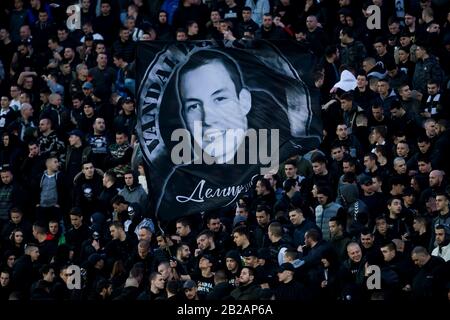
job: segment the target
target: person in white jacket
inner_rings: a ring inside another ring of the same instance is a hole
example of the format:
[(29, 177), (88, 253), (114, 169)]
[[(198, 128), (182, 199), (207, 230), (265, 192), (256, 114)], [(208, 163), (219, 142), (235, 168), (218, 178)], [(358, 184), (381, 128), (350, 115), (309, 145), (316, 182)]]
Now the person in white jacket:
[(252, 12), (252, 19), (260, 26), (262, 25), (263, 19), (263, 15), (270, 12), (270, 7), (269, 0), (246, 0), (245, 6), (251, 8)]
[(433, 256), (437, 256), (443, 258), (446, 262), (450, 260), (450, 235), (447, 231), (448, 227), (444, 225), (438, 225), (436, 226), (435, 227), (435, 242), (437, 246), (433, 249), (432, 254)]

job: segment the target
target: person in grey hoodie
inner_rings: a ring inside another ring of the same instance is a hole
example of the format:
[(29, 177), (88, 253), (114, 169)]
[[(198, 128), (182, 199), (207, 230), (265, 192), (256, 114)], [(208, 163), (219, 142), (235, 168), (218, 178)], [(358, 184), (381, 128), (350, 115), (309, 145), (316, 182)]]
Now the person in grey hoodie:
[(138, 203), (145, 212), (149, 205), (148, 196), (144, 189), (139, 183), (137, 175), (133, 171), (129, 170), (124, 175), (125, 185), (123, 189), (118, 194), (123, 196), (125, 200), (131, 203)]
[(358, 236), (368, 222), (369, 211), (367, 206), (362, 200), (358, 199), (359, 195), (358, 188), (356, 184), (342, 184), (339, 189), (341, 196), (342, 204), (346, 212), (347, 222), (347, 229), (348, 233), (352, 236)]

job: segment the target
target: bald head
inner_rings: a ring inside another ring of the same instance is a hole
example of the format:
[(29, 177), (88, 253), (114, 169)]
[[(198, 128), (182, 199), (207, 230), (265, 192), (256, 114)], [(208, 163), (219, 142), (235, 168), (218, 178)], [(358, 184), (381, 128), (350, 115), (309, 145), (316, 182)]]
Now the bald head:
[(362, 258), (362, 252), (360, 247), (358, 243), (354, 242), (352, 242), (347, 245), (347, 253), (351, 261), (355, 262), (356, 263), (360, 262)]
[(436, 187), (440, 186), (443, 180), (444, 174), (442, 171), (438, 170), (434, 170), (430, 172), (429, 177), (429, 181), (430, 187)]

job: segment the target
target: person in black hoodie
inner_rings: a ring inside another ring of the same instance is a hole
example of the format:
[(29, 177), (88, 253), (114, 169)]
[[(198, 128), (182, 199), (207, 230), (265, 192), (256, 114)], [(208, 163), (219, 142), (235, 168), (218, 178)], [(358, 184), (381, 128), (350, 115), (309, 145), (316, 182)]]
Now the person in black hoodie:
[(322, 301), (335, 301), (339, 295), (339, 282), (338, 280), (340, 264), (336, 252), (333, 250), (325, 250), (322, 255), (321, 264), (315, 269), (310, 270), (308, 274), (308, 279), (307, 286), (311, 291), (311, 296), (318, 295), (313, 298)]
[(158, 12), (158, 21), (155, 26), (155, 30), (157, 34), (157, 39), (160, 40), (173, 40), (174, 36), (174, 30), (168, 23), (167, 11), (161, 10)]
[(257, 250), (257, 266), (255, 269), (256, 278), (261, 287), (265, 288), (269, 287), (271, 288), (275, 287), (277, 283), (277, 279), (276, 275), (278, 264), (272, 258), (270, 250), (267, 248), (261, 248)]
[(339, 187), (341, 197), (346, 213), (347, 220), (344, 224), (344, 226), (351, 236), (358, 236), (361, 230), (368, 224), (369, 218), (369, 211), (367, 205), (363, 201), (359, 199), (359, 191), (357, 185), (353, 184), (344, 184)]
[(124, 176), (125, 186), (118, 194), (122, 196), (127, 201), (131, 203), (138, 203), (143, 210), (146, 211), (149, 205), (148, 195), (147, 194), (140, 183), (138, 176), (136, 172), (131, 170), (127, 170), (129, 171), (124, 172)]
[(239, 251), (235, 250), (231, 250), (226, 253), (225, 257), (226, 267), (226, 274), (228, 281), (229, 284), (234, 287), (237, 287), (237, 279), (239, 276), (241, 271), (242, 265), (242, 260)]
[(97, 286), (100, 281), (105, 280), (108, 276), (105, 271), (105, 265), (104, 258), (101, 254), (97, 253), (92, 253), (89, 257), (86, 263), (85, 262), (85, 266), (87, 273), (87, 280), (85, 289), (89, 298), (95, 296)]

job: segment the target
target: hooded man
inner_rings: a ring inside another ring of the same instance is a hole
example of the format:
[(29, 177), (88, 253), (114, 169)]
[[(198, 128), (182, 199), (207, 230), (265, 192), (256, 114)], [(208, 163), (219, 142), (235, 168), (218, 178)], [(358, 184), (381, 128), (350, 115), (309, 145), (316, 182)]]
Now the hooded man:
[(347, 212), (347, 230), (351, 236), (357, 236), (362, 230), (368, 222), (369, 212), (367, 205), (363, 201), (359, 199), (359, 191), (357, 185), (353, 184), (344, 184), (340, 186), (340, 192), (343, 205)]
[(435, 242), (437, 246), (434, 248), (431, 254), (433, 256), (439, 257), (443, 258), (446, 262), (450, 260), (450, 230), (447, 226), (443, 225), (439, 225), (435, 226)]
[(125, 185), (123, 189), (119, 193), (119, 195), (123, 196), (125, 200), (131, 203), (138, 203), (144, 210), (148, 207), (149, 203), (147, 194), (143, 188), (139, 183), (138, 176), (134, 172), (130, 170), (124, 174)]

